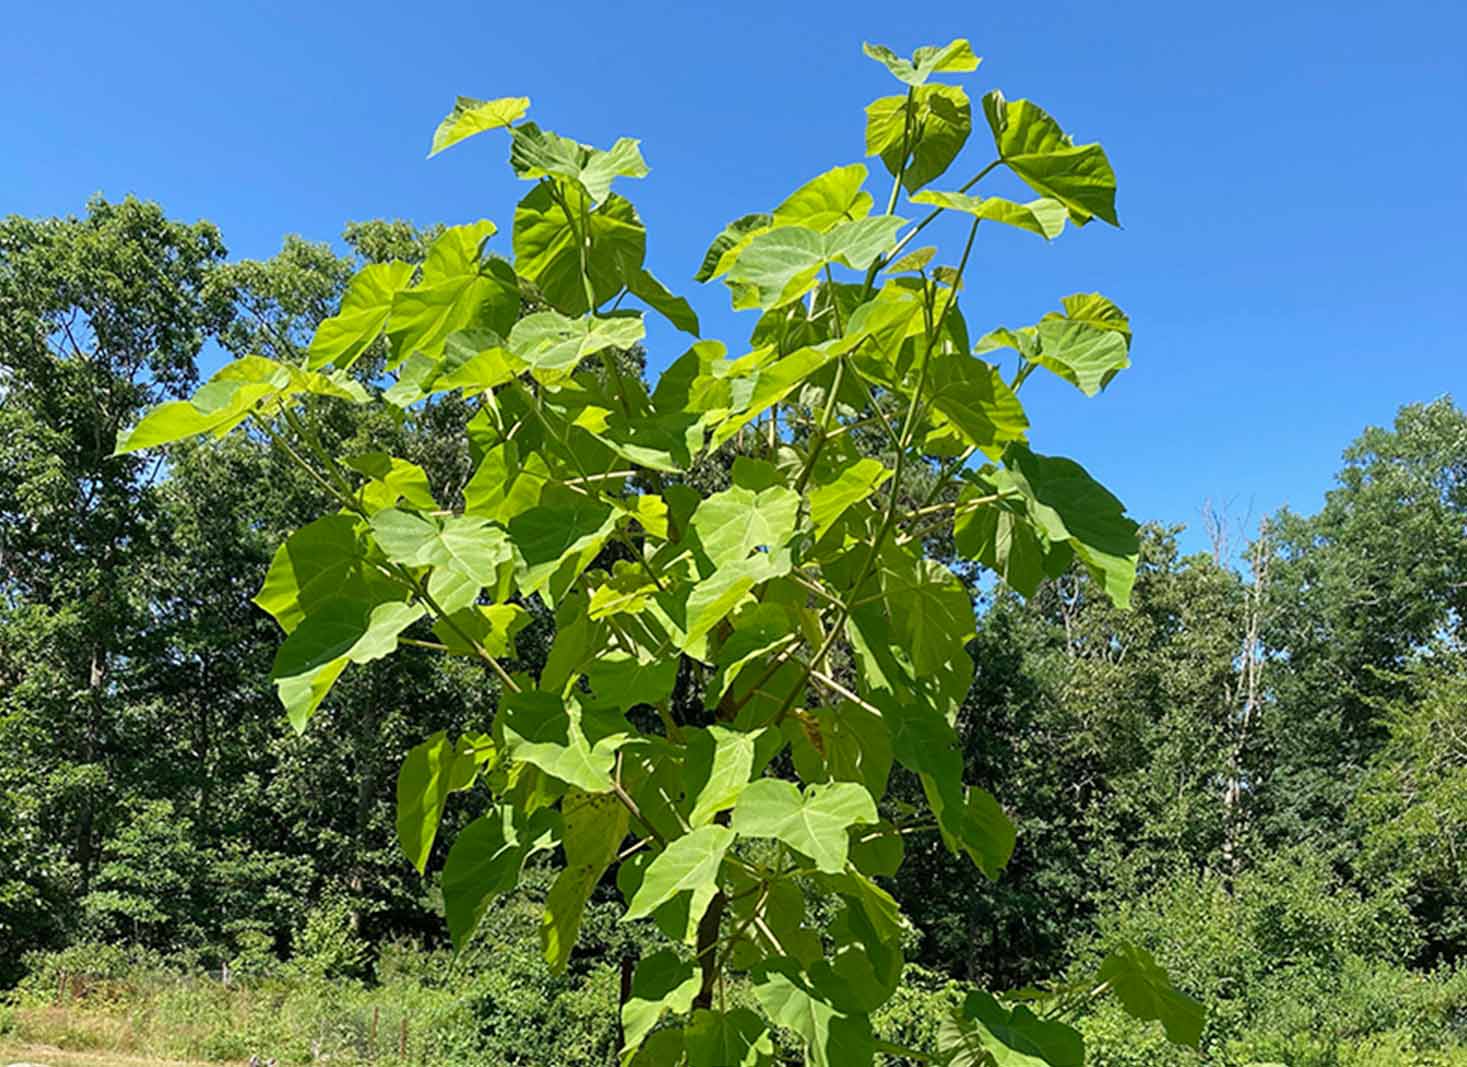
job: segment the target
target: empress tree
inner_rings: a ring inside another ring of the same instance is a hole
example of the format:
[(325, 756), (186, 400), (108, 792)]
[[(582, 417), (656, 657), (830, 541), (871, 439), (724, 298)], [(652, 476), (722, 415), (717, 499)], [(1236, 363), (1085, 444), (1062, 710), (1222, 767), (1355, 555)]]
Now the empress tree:
[[(805, 183), (771, 211), (742, 215), (716, 236), (697, 278), (720, 279), (755, 322), (747, 350), (701, 338), (694, 310), (645, 269), (646, 228), (615, 182), (647, 173), (638, 142), (624, 138), (601, 151), (524, 122), (528, 99), (459, 100), (434, 135), (431, 156), (481, 131), (505, 130), (515, 174), (534, 184), (513, 212), (508, 259), (494, 252), (487, 219), (443, 231), (420, 268), (394, 260), (365, 266), (297, 362), (250, 355), (227, 366), (191, 400), (159, 406), (138, 424), (119, 452), (240, 428), (269, 442), (331, 494), (338, 509), (295, 532), (279, 550), (256, 600), (286, 631), (272, 673), (289, 718), (302, 730), (345, 671), (399, 651), (476, 659), (498, 700), (481, 732), (434, 734), (408, 756), (399, 779), (398, 837), (422, 870), (451, 793), (487, 791), (493, 807), (458, 834), (441, 873), (447, 925), (459, 945), (537, 852), (564, 856), (540, 926), (549, 966), (566, 966), (591, 892), (612, 871), (630, 922), (651, 922), (668, 944), (637, 963), (621, 1013), (626, 1063), (751, 1064), (773, 1061), (772, 1027), (792, 1031), (813, 1065), (871, 1063), (878, 1053), (949, 1063), (1080, 1063), (1084, 1047), (1064, 1018), (1106, 991), (1180, 1041), (1196, 1042), (1203, 1016), (1142, 950), (1122, 948), (1088, 982), (1000, 999), (974, 989), (929, 1050), (900, 1048), (874, 1032), (869, 1017), (901, 983), (906, 919), (882, 883), (900, 867), (906, 842), (934, 841), (997, 879), (1015, 846), (1014, 828), (994, 796), (967, 783), (953, 719), (972, 681), (973, 603), (959, 578), (925, 551), (934, 528), (947, 528), (959, 551), (1025, 594), (1078, 560), (1116, 604), (1127, 604), (1138, 554), (1136, 526), (1076, 461), (1034, 452), (1019, 389), (1041, 369), (1094, 396), (1129, 362), (1129, 320), (1100, 294), (1073, 294), (1034, 326), (973, 334), (960, 305), (983, 220), (1054, 239), (1068, 224), (1115, 223), (1113, 171), (1100, 145), (1075, 145), (1044, 109), (991, 92), (981, 102), (994, 150), (965, 182), (936, 190), (971, 134), (972, 106), (962, 87), (932, 80), (978, 67), (967, 41), (902, 57), (867, 45), (903, 88), (867, 107), (867, 148), (891, 177), (878, 205), (865, 164), (838, 166)], [(427, 397), (461, 395), (473, 476), (452, 494), (401, 456), (333, 453), (315, 431), (311, 410), (337, 404), (384, 405), (410, 421)], [(696, 338), (649, 390), (621, 356), (642, 341), (647, 310)], [(914, 242), (943, 213), (966, 219), (966, 238), (954, 258)], [(978, 194), (980, 181), (1005, 166), (1039, 194), (1026, 204)], [(554, 613), (554, 638), (542, 660), (516, 647), (532, 612)], [(921, 780), (923, 807), (882, 803), (896, 766)], [(363, 388), (351, 369), (386, 334), (382, 388)], [(711, 455), (727, 459), (728, 486), (701, 493), (690, 476)], [(877, 455), (852, 443), (858, 432), (883, 441)]]

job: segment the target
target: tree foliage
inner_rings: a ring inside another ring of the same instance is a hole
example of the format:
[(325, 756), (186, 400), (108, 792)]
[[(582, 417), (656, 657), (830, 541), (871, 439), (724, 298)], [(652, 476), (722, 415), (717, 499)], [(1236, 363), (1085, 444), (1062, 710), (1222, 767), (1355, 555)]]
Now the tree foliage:
[[(737, 1045), (744, 1063), (768, 1060), (767, 1026), (794, 1032), (812, 1064), (859, 1064), (890, 1048), (869, 1018), (900, 984), (907, 919), (878, 880), (901, 865), (883, 839), (926, 833), (994, 879), (1011, 858), (1015, 829), (992, 793), (968, 781), (954, 721), (973, 680), (974, 603), (952, 569), (923, 551), (933, 524), (951, 529), (958, 549), (1026, 592), (1075, 563), (1121, 608), (1130, 600), (1140, 542), (1121, 505), (1074, 460), (1035, 453), (1019, 390), (1034, 370), (1048, 370), (1093, 395), (1128, 361), (1129, 323), (1103, 296), (1077, 294), (1031, 331), (986, 333), (976, 350), (1017, 349), (1013, 373), (977, 354), (960, 300), (983, 220), (1055, 235), (1060, 219), (1115, 222), (1113, 172), (1099, 145), (1076, 146), (1042, 108), (993, 93), (983, 99), (995, 157), (955, 193), (912, 198), (933, 208), (915, 223), (896, 213), (901, 200), (945, 175), (972, 132), (964, 89), (928, 78), (977, 66), (965, 41), (902, 59), (868, 48), (908, 88), (868, 107), (867, 146), (893, 177), (881, 214), (860, 163), (815, 176), (768, 214), (743, 215), (713, 243), (702, 275), (726, 282), (734, 308), (758, 312), (747, 354), (700, 339), (648, 389), (618, 355), (644, 337), (643, 312), (621, 307), (627, 296), (697, 336), (691, 308), (645, 271), (646, 228), (617, 185), (647, 172), (635, 140), (596, 150), (521, 121), (527, 100), (459, 101), (434, 138), (433, 153), (486, 130), (506, 130), (513, 170), (533, 185), (514, 212), (507, 259), (490, 250), (498, 228), (486, 219), (439, 232), (420, 264), (391, 260), (364, 266), (346, 286), (340, 308), (286, 359), (243, 354), (187, 399), (155, 406), (117, 444), (118, 455), (204, 434), (259, 433), (319, 486), (337, 509), (300, 527), (278, 548), (256, 601), (285, 631), (271, 673), (290, 720), (302, 730), (338, 687), (406, 646), (479, 662), (497, 690), (497, 711), (482, 733), (437, 734), (409, 757), (398, 780), (400, 835), (414, 864), (425, 862), (450, 793), (487, 789), (490, 809), (461, 832), (445, 860), (444, 903), (455, 942), (466, 943), (492, 897), (513, 888), (529, 855), (554, 848), (566, 864), (547, 897), (541, 939), (550, 966), (565, 967), (592, 890), (612, 866), (631, 921), (651, 920), (673, 946), (641, 960), (624, 1013), (624, 1058), (647, 1064), (715, 1060)], [(361, 453), (327, 447), (320, 412), (356, 404), (411, 421), (425, 399), (455, 395), (474, 474), (465, 485), (434, 485), (423, 468), (376, 445)], [(1075, 1062), (1078, 1032), (976, 994), (926, 1057), (974, 1063), (974, 1034), (991, 1060), (1008, 1048), (1056, 1065)], [(1173, 1040), (1196, 1042), (1201, 1008), (1174, 989), (1140, 948), (1107, 958), (1095, 981), (1139, 1017), (1160, 1019)], [(941, 212), (970, 214), (966, 242), (952, 265), (902, 253)], [(968, 194), (1001, 164), (1041, 196), (1024, 207)], [(881, 813), (892, 765), (917, 777), (926, 814)], [(554, 613), (554, 638), (541, 665), (523, 661), (514, 637), (537, 613)], [(761, 1014), (728, 1013), (722, 991), (729, 973), (747, 974)], [(731, 456), (719, 491), (702, 494), (688, 484), (706, 455)], [(369, 352), (382, 351), (386, 389), (366, 388), (352, 368)], [(877, 457), (861, 455), (850, 439), (861, 428), (886, 434)], [(689, 1019), (644, 1042), (664, 1010)]]

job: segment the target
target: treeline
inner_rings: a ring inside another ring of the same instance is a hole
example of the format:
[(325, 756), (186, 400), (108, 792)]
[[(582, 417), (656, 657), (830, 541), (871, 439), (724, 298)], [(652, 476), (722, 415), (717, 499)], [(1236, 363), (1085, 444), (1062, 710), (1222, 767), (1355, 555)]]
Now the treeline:
[[(1210, 1004), (1205, 1062), (1382, 1063), (1467, 1042), (1467, 671), (1461, 649), (1467, 606), (1467, 416), (1446, 398), (1401, 409), (1392, 428), (1368, 428), (1347, 450), (1335, 486), (1318, 514), (1276, 513), (1247, 529), (1215, 516), (1211, 553), (1181, 556), (1177, 528), (1147, 527), (1132, 612), (1115, 611), (1079, 570), (1047, 583), (1026, 602), (968, 574), (980, 611), (973, 686), (957, 723), (976, 781), (1003, 798), (1020, 830), (1018, 852), (999, 883), (915, 839), (893, 891), (918, 927), (911, 953), (928, 985), (948, 974), (1003, 989), (1046, 981), (1122, 936), (1149, 946), (1183, 988)], [(362, 262), (421, 258), (431, 232), (388, 221), (348, 226), (345, 255), (294, 238), (270, 261), (231, 262), (214, 227), (173, 221), (151, 203), (93, 201), (83, 217), (0, 221), (0, 983), (44, 987), (103, 943), (181, 968), (381, 983), (383, 946), (436, 954), (446, 941), (433, 876), (420, 880), (394, 845), (394, 780), (402, 755), (431, 732), (484, 728), (497, 702), (494, 681), (473, 665), (402, 654), (352, 672), (301, 737), (287, 726), (268, 679), (279, 633), (249, 602), (282, 535), (330, 508), (330, 499), (266, 442), (243, 435), (140, 457), (110, 457), (118, 435), (150, 404), (192, 392), (201, 362), (253, 352), (293, 360)], [(314, 427), (333, 449), (389, 452), (423, 465), (440, 500), (455, 500), (471, 473), (457, 400), (439, 397), (402, 422), (367, 422), (359, 409), (321, 405)], [(544, 1004), (599, 1000), (635, 936), (608, 923), (590, 938), (568, 977), (539, 990)], [(1193, 1062), (1134, 1025), (1104, 1014), (1084, 1020), (1100, 1063)], [(552, 623), (541, 616), (517, 637), (526, 664), (543, 659)], [(442, 842), (478, 811), (471, 796), (451, 808)], [(470, 970), (518, 968), (519, 956), (484, 952)], [(535, 878), (509, 909), (534, 909)], [(381, 385), (380, 362), (359, 363), (367, 384)], [(913, 783), (895, 783), (892, 803), (916, 796)]]

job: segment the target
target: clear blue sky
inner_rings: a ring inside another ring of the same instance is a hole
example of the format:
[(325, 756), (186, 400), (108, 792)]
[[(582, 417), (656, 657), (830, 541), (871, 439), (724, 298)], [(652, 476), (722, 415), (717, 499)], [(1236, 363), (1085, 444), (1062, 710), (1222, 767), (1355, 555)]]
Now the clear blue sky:
[[(269, 256), (288, 232), (335, 241), (345, 220), (387, 216), (451, 223), (489, 216), (506, 230), (521, 187), (507, 174), (504, 139), (489, 134), (426, 162), (430, 133), (455, 96), (529, 95), (540, 124), (602, 147), (620, 134), (639, 137), (653, 173), (624, 186), (650, 228), (649, 266), (695, 302), (709, 334), (738, 347), (753, 318), (729, 314), (725, 290), (687, 282), (711, 236), (732, 216), (772, 206), (803, 179), (862, 156), (863, 105), (897, 86), (859, 51), (863, 38), (909, 49), (966, 35), (986, 62), (963, 82), (975, 98), (992, 86), (1042, 103), (1080, 141), (1101, 140), (1119, 175), (1120, 232), (1095, 224), (1051, 244), (997, 226), (982, 236), (966, 311), (974, 328), (1032, 323), (1065, 293), (1100, 289), (1132, 315), (1135, 364), (1098, 400), (1037, 378), (1025, 389), (1039, 451), (1076, 456), (1120, 495), (1136, 516), (1194, 524), (1202, 500), (1231, 501), (1235, 513), (1317, 508), (1344, 446), (1365, 424), (1389, 422), (1397, 405), (1450, 393), (1467, 401), (1467, 132), (1467, 9), (1457, 2), (1360, 2), (877, 4), (859, 0), (722, 4), (340, 3), (10, 4), (0, 39), (0, 213), (79, 212), (92, 192), (155, 198), (176, 216), (215, 220), (235, 257)], [(652, 334), (654, 368), (681, 350), (676, 334)], [(962, 171), (985, 164), (985, 131), (976, 129)]]

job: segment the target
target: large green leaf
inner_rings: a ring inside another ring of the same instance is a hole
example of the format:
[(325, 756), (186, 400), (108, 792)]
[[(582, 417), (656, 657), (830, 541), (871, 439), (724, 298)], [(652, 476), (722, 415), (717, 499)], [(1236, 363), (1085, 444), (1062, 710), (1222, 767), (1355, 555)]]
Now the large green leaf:
[(587, 315), (571, 319), (551, 309), (528, 315), (515, 324), (509, 336), (509, 346), (514, 355), (536, 371), (555, 373), (555, 379), (567, 377), (580, 361), (608, 348), (630, 349), (645, 337), (645, 328), (640, 314), (623, 314), (607, 319)]
[(875, 1051), (869, 1020), (865, 1015), (843, 1013), (819, 996), (785, 963), (755, 971), (754, 994), (773, 1024), (793, 1030), (805, 1045), (810, 1067), (870, 1067)]
[(1004, 462), (1014, 482), (1027, 498), (1030, 518), (1051, 542), (1068, 541), (1115, 605), (1128, 608), (1139, 549), (1138, 525), (1125, 515), (1123, 505), (1073, 460), (1036, 454), (1017, 441), (1004, 452)]
[(491, 258), (480, 265), (471, 265), (460, 273), (446, 276), (425, 277), (414, 287), (396, 292), (388, 322), (388, 331), (394, 367), (417, 352), (435, 360), (442, 355), (448, 338), (456, 332), (473, 328), (482, 328), (501, 334), (507, 332), (519, 314), (520, 294), (511, 269), (503, 260)]
[(838, 873), (844, 868), (848, 854), (849, 837), (847, 831), (853, 824), (878, 822), (874, 799), (865, 787), (849, 781), (807, 786), (803, 794), (794, 784), (780, 779), (766, 778), (750, 784), (742, 793), (734, 810), (732, 827), (741, 836), (774, 837), (814, 860), (821, 872)]
[(320, 322), (308, 349), (308, 368), (315, 370), (330, 363), (344, 369), (350, 367), (367, 347), (380, 336), (386, 324), (396, 292), (407, 285), (413, 273), (412, 264), (396, 261), (368, 264), (354, 275), (337, 314)]
[(600, 655), (587, 666), (587, 681), (598, 700), (625, 710), (644, 704), (657, 705), (671, 696), (675, 684), (679, 665), (678, 658), (673, 655), (655, 656), (644, 650), (611, 650)]
[(1038, 350), (1031, 358), (1077, 387), (1088, 396), (1095, 396), (1120, 370), (1129, 366), (1130, 331), (1128, 319), (1118, 307), (1098, 293), (1073, 295), (1063, 299), (1064, 314), (1048, 313), (1036, 327)]
[(682, 1013), (689, 1011), (701, 985), (701, 977), (692, 962), (683, 960), (673, 951), (664, 949), (645, 957), (638, 962), (632, 978), (630, 996), (621, 1007), (624, 1040), (622, 1052), (624, 1060), (639, 1048), (648, 1035), (667, 1012)]
[(690, 893), (689, 928), (694, 928), (718, 890), (717, 875), (725, 853), (736, 835), (731, 828), (706, 824), (672, 841), (647, 866), (641, 885), (631, 901), (622, 921), (630, 921), (645, 917), (680, 893)]
[(1009, 441), (1023, 441), (1030, 424), (1017, 397), (1004, 381), (997, 368), (981, 360), (959, 353), (933, 355), (929, 378), (929, 400), (939, 425), (956, 433), (966, 445), (987, 448)]
[(627, 284), (631, 293), (659, 313), (678, 329), (697, 337), (700, 331), (699, 321), (695, 311), (686, 299), (673, 293), (659, 280), (644, 268), (632, 275)]
[(998, 197), (981, 198), (959, 193), (924, 189), (910, 197), (913, 203), (939, 207), (965, 213), (980, 219), (999, 222), (1035, 233), (1049, 240), (1062, 233), (1067, 213), (1065, 206), (1055, 199), (1043, 198), (1022, 204)]
[(1083, 225), (1094, 215), (1113, 225), (1119, 225), (1115, 210), (1116, 178), (1104, 150), (1097, 144), (1077, 145), (1043, 109), (1028, 100), (1007, 101), (996, 89), (983, 97), (983, 107), (1001, 159), (1009, 168), (1039, 194), (1063, 202), (1076, 225)]
[(512, 129), (510, 162), (517, 175), (526, 180), (552, 176), (564, 177), (577, 182), (589, 193), (593, 205), (605, 200), (615, 177), (643, 178), (649, 171), (639, 149), (640, 142), (631, 138), (619, 138), (609, 150), (599, 150), (540, 128), (531, 121)]
[(509, 126), (523, 116), (531, 103), (527, 97), (512, 97), (484, 100), (458, 96), (452, 110), (435, 130), (429, 158), (471, 136), (484, 131)]
[(440, 731), (409, 751), (398, 774), (396, 823), (399, 845), (420, 874), (424, 872), (437, 831), (444, 804), (453, 786), (459, 754), (444, 732)]
[(688, 1067), (763, 1067), (773, 1062), (774, 1047), (766, 1024), (749, 1008), (734, 1008), (726, 1012), (700, 1009), (694, 1012), (684, 1031)]
[(912, 90), (910, 100), (906, 94), (881, 98), (866, 107), (866, 155), (879, 155), (890, 174), (897, 175), (904, 157), (903, 144), (909, 159), (901, 182), (908, 192), (915, 191), (944, 174), (966, 142), (972, 127), (971, 105), (966, 93), (960, 87), (927, 83)]
[(372, 512), (393, 506), (403, 499), (412, 507), (428, 510), (436, 510), (438, 505), (432, 494), (426, 474), (422, 467), (382, 452), (367, 452), (344, 457), (342, 461), (344, 465), (368, 477), (370, 481), (362, 488), (360, 498), (365, 509)]
[(343, 514), (327, 515), (296, 530), (277, 550), (254, 604), (273, 616), (288, 635), (309, 614), (331, 599), (366, 600), (393, 599), (395, 586), (367, 561), (367, 545), (355, 517)]
[(343, 598), (332, 598), (303, 619), (277, 651), (273, 671), (276, 681), (310, 673), (341, 657), (358, 664), (381, 658), (395, 650), (399, 634), (427, 613), (425, 606), (393, 600), (375, 602)]
[(718, 566), (743, 561), (752, 552), (762, 548), (774, 553), (783, 548), (794, 536), (800, 504), (799, 495), (784, 486), (772, 486), (758, 492), (736, 485), (702, 500), (692, 517), (691, 525), (708, 557)]
[(768, 213), (750, 213), (732, 221), (716, 236), (706, 253), (698, 271), (693, 275), (696, 282), (706, 282), (722, 274), (732, 263), (737, 254), (755, 235), (769, 229), (773, 224), (773, 216)]
[(783, 201), (773, 212), (772, 226), (798, 226), (825, 233), (842, 223), (865, 218), (873, 207), (873, 197), (862, 189), (867, 176), (867, 168), (860, 163), (832, 168), (803, 185)]
[(823, 536), (833, 523), (853, 505), (870, 497), (893, 473), (879, 461), (868, 457), (853, 461), (844, 466), (829, 480), (810, 490), (810, 513), (817, 539)]
[(528, 509), (510, 520), (507, 530), (523, 564), (518, 580), (521, 591), (527, 594), (541, 590), (562, 566), (567, 566), (577, 574), (589, 564), (614, 530), (617, 512), (608, 505), (581, 494)]
[(907, 221), (892, 215), (881, 215), (837, 224), (826, 233), (803, 225), (780, 225), (754, 236), (737, 256), (727, 274), (727, 280), (734, 289), (734, 307), (767, 309), (784, 305), (805, 295), (815, 284), (823, 267), (833, 263), (861, 271), (894, 244), (896, 233)]
[(589, 311), (581, 270), (581, 249), (578, 236), (584, 228), (590, 240), (585, 259), (596, 307), (614, 296), (640, 273), (645, 255), (646, 232), (630, 202), (614, 193), (592, 211), (588, 194), (577, 184), (555, 179), (538, 184), (517, 206), (512, 227), (516, 271), (534, 283), (551, 306), (567, 315), (580, 315)]
[[(995, 471), (986, 484), (965, 486), (959, 496), (960, 505), (954, 519), (954, 545), (961, 556), (980, 562), (991, 569), (1011, 588), (1027, 597), (1034, 594), (1044, 579), (1059, 577), (1074, 557), (1068, 542), (1051, 543), (1029, 518), (1021, 492), (1006, 471)], [(1004, 498), (987, 504), (963, 507), (968, 501), (1008, 492)]]
[(618, 712), (599, 706), (584, 707), (574, 695), (563, 698), (556, 694), (537, 690), (528, 690), (503, 696), (500, 712), (508, 758), (530, 763), (555, 778), (590, 793), (610, 792), (612, 786), (611, 775), (617, 749), (631, 736), (631, 727)]
[(717, 813), (732, 808), (749, 783), (754, 768), (762, 731), (742, 732), (715, 725), (687, 732), (687, 753), (684, 766), (685, 793), (693, 803), (687, 817), (690, 826), (697, 827), (708, 824)]
[(865, 55), (883, 64), (899, 80), (913, 87), (922, 86), (933, 73), (964, 73), (976, 70), (981, 60), (974, 54), (968, 41), (958, 37), (944, 46), (921, 46), (916, 49), (911, 60), (900, 57), (886, 46), (863, 43), (863, 51)]
[(578, 936), (585, 907), (595, 887), (615, 859), (627, 832), (629, 812), (616, 797), (608, 793), (593, 794), (574, 789), (562, 800), (562, 840), (566, 865), (559, 873), (546, 898), (540, 930), (542, 949), (553, 974), (564, 970)]
[(1080, 1033), (1064, 1023), (1039, 1019), (1027, 1007), (1020, 1005), (1010, 1010), (1004, 1008), (988, 993), (975, 989), (965, 1000), (962, 1007), (944, 1019), (938, 1033), (938, 1049), (945, 1067), (1084, 1067), (1084, 1044)]
[(1194, 1047), (1198, 1046), (1207, 1013), (1201, 1003), (1176, 989), (1165, 971), (1145, 949), (1125, 943), (1112, 951), (1104, 960), (1097, 975), (1097, 982), (1109, 985), (1129, 1015), (1144, 1021), (1157, 1020), (1161, 1022), (1170, 1042)]
[(477, 927), (485, 911), (494, 898), (515, 888), (526, 859), (534, 852), (553, 847), (559, 823), (559, 813), (547, 807), (527, 816), (512, 804), (503, 804), (471, 822), (458, 834), (445, 862), (442, 883), (445, 916), (455, 948), (461, 950)]

